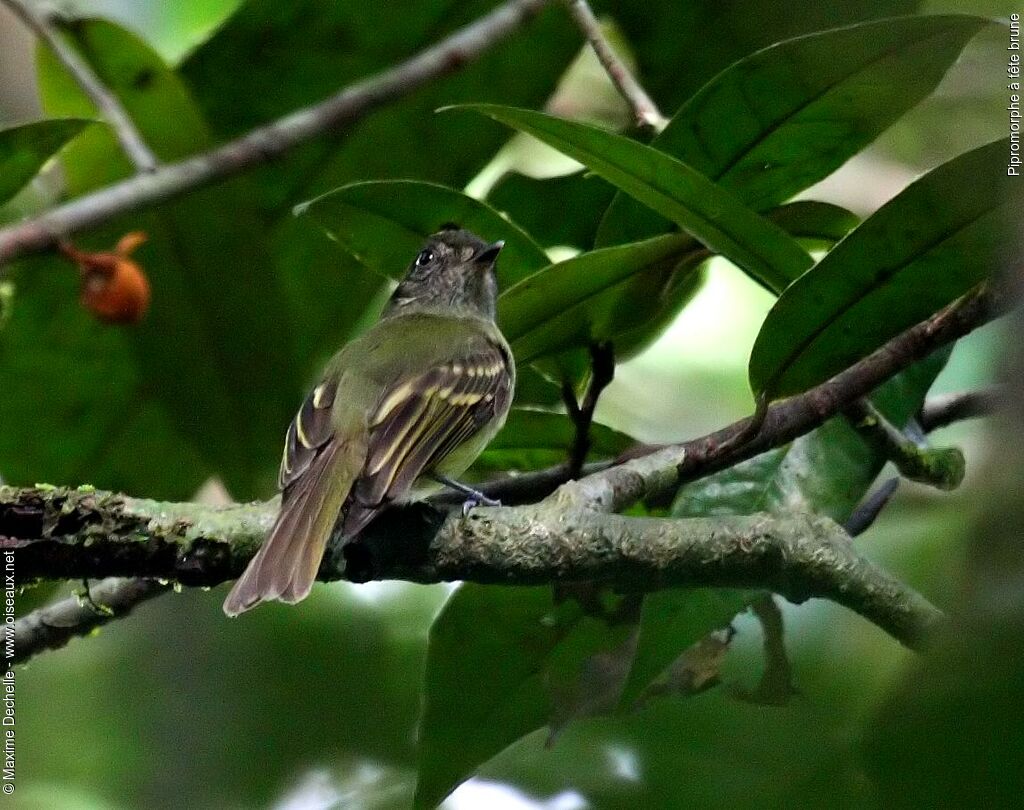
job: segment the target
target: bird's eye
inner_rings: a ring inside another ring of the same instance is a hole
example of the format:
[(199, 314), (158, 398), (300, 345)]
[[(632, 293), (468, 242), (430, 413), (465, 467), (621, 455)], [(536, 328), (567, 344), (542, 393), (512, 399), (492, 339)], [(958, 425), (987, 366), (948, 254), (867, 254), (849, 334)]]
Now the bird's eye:
[(434, 261), (435, 255), (433, 251), (429, 249), (425, 249), (420, 252), (415, 261), (415, 265), (418, 267), (425, 267)]

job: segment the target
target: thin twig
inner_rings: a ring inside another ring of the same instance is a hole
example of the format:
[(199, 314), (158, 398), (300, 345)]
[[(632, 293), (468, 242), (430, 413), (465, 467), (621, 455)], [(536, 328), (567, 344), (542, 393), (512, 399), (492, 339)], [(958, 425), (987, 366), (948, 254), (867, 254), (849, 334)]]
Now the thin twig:
[(866, 398), (860, 398), (845, 408), (844, 413), (848, 421), (864, 440), (884, 457), (893, 462), (902, 475), (909, 479), (945, 490), (955, 489), (962, 482), (965, 472), (965, 462), (962, 452), (956, 448), (933, 448), (924, 443), (923, 437), (921, 446), (893, 424)]
[[(153, 580), (108, 578), (90, 587), (87, 598), (77, 595), (55, 601), (20, 618), (13, 624), (14, 650), (13, 663), (21, 663), (41, 651), (62, 648), (71, 638), (84, 636), (106, 623), (127, 615), (139, 604), (170, 590), (170, 586)], [(5, 644), (11, 625), (5, 625), (0, 631), (0, 647)]]
[(862, 534), (870, 528), (898, 489), (900, 482), (900, 477), (894, 477), (888, 480), (877, 489), (866, 497), (854, 510), (845, 523), (844, 528), (851, 537), (856, 537)]
[(600, 24), (586, 0), (565, 0), (568, 8), (576, 23), (590, 44), (609, 77), (621, 95), (629, 105), (633, 113), (637, 126), (659, 132), (666, 126), (667, 120), (661, 113), (657, 106), (616, 53), (602, 32)]
[(125, 154), (139, 172), (151, 172), (157, 168), (159, 162), (117, 97), (108, 89), (81, 55), (65, 41), (51, 18), (43, 14), (25, 0), (0, 0), (5, 5), (47, 46), (97, 108), (105, 121), (110, 125)]
[(922, 408), (918, 418), (923, 430), (930, 432), (959, 421), (987, 416), (997, 411), (1004, 401), (1005, 391), (999, 386), (994, 386), (986, 389), (935, 396), (929, 399)]
[(511, 0), (398, 65), (353, 84), (319, 104), (295, 111), (214, 149), (100, 189), (14, 225), (0, 229), (0, 265), (29, 254), (45, 251), (72, 233), (104, 222), (117, 215), (156, 204), (278, 158), (295, 146), (362, 119), (373, 110), (405, 96), (428, 83), (459, 70), (514, 32), (552, 0)]
[(578, 403), (571, 384), (567, 382), (563, 384), (563, 398), (570, 418), (574, 426), (574, 438), (569, 457), (568, 468), (570, 478), (578, 478), (584, 466), (591, 444), (591, 429), (595, 412), (601, 393), (614, 380), (615, 362), (614, 350), (610, 342), (590, 345), (591, 365), (591, 374), (586, 393), (582, 403)]
[[(859, 398), (866, 396), (894, 375), (997, 317), (1008, 305), (1006, 293), (986, 287), (959, 300), (928, 319), (901, 333), (867, 357), (813, 389), (770, 406), (755, 437), (739, 446), (730, 446), (728, 441), (737, 434), (748, 429), (751, 419), (745, 419), (701, 438), (679, 445), (685, 452), (685, 458), (679, 466), (680, 484), (697, 479), (787, 443), (819, 426)], [(658, 446), (648, 446), (623, 456), (619, 460), (656, 451)]]

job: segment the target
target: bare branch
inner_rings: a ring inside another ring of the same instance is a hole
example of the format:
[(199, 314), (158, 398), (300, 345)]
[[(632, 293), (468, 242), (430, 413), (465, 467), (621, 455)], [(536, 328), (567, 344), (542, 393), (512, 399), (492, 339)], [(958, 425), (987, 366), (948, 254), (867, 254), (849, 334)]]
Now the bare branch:
[(157, 168), (158, 160), (148, 146), (129, 115), (115, 95), (106, 87), (89, 65), (74, 48), (63, 39), (52, 19), (46, 16), (25, 0), (0, 0), (5, 5), (48, 47), (98, 109), (102, 117), (111, 127), (125, 154), (139, 172), (150, 172)]
[(959, 421), (987, 416), (995, 412), (1005, 402), (1005, 392), (997, 385), (986, 389), (935, 396), (928, 399), (918, 417), (923, 430), (930, 432)]
[[(751, 419), (747, 418), (706, 436), (680, 445), (686, 455), (679, 468), (680, 482), (688, 482), (733, 465), (771, 449), (785, 444), (819, 426), (856, 400), (869, 394), (887, 380), (943, 346), (953, 342), (993, 319), (1007, 306), (1005, 293), (986, 287), (961, 299), (925, 321), (905, 331), (867, 357), (820, 385), (804, 393), (773, 404), (768, 410), (757, 434), (750, 441), (731, 448), (727, 442), (738, 433), (748, 429)], [(630, 454), (635, 455), (658, 448), (647, 447)]]
[(22, 222), (0, 229), (0, 267), (16, 258), (50, 249), (69, 234), (102, 223), (117, 215), (156, 204), (278, 158), (297, 145), (360, 120), (376, 108), (403, 97), (431, 81), (456, 72), (512, 33), (552, 0), (510, 0), (489, 13), (400, 64), (350, 86), (320, 103), (291, 113), (212, 150), (105, 187)]
[(657, 106), (618, 56), (602, 32), (600, 24), (586, 0), (566, 0), (568, 8), (578, 26), (591, 45), (599, 60), (616, 88), (632, 109), (637, 126), (659, 132), (666, 126), (667, 120), (661, 113)]
[(592, 443), (590, 434), (595, 411), (601, 394), (614, 378), (615, 362), (614, 351), (611, 342), (590, 345), (591, 365), (591, 377), (582, 403), (577, 402), (575, 390), (568, 381), (563, 384), (563, 398), (570, 418), (574, 426), (574, 439), (570, 452), (568, 465), (570, 478), (578, 478), (583, 468)]
[[(104, 624), (127, 615), (139, 604), (170, 590), (170, 586), (153, 580), (110, 578), (90, 587), (91, 602), (76, 595), (56, 601), (17, 620), (13, 625), (14, 645), (13, 663), (20, 663), (43, 651), (58, 649), (66, 645), (70, 639), (86, 635)], [(11, 625), (4, 625), (0, 632), (0, 645), (5, 644)]]

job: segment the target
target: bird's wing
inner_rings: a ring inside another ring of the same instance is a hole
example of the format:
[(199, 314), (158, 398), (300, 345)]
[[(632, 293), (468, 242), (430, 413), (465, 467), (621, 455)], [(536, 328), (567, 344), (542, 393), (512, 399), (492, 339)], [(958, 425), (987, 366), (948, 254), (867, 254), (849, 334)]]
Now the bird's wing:
[(331, 414), (337, 391), (337, 380), (326, 379), (318, 384), (309, 394), (288, 428), (278, 478), (279, 489), (285, 490), (297, 481), (308, 469), (334, 435)]
[[(454, 357), (432, 345), (410, 345), (409, 352), (419, 352), (427, 370), (404, 382), (382, 389), (372, 376), (330, 374), (309, 394), (288, 429), (278, 480), (283, 493), (281, 510), (270, 534), (228, 596), (223, 610), (234, 616), (270, 598), (293, 603), (308, 595), (339, 514), (345, 510), (342, 532), (351, 538), (385, 505), (406, 495), (417, 477), (432, 468), (494, 418), (508, 410), (512, 394), (511, 360), (502, 345), (474, 333), (468, 340), (464, 332), (456, 331), (464, 349)], [(371, 418), (364, 420), (367, 402)]]
[(434, 468), (454, 450), (464, 443), (496, 416), (507, 412), (512, 394), (512, 380), (508, 358), (502, 346), (487, 340), (479, 340), (460, 354), (387, 391), (370, 420), (365, 466), (352, 490), (343, 530), (348, 537), (356, 534), (381, 507), (404, 497), (421, 474)]

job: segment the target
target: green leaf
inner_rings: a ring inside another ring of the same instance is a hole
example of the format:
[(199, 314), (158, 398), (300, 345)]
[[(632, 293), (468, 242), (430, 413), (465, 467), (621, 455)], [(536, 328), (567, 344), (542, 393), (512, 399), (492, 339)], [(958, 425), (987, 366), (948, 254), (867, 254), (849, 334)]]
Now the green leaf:
[(712, 250), (726, 257), (757, 280), (770, 288), (781, 288), (803, 273), (813, 262), (808, 254), (779, 228), (746, 208), (730, 194), (687, 165), (653, 148), (588, 125), (567, 121), (530, 110), (474, 103), (457, 108), (473, 110), (534, 136), (585, 165), (594, 172), (644, 204), (677, 224)]
[(542, 680), (546, 661), (557, 646), (564, 632), (554, 623), (545, 620), (554, 609), (551, 588), (498, 587), (464, 584), (453, 594), (431, 627), (425, 677), (423, 711), (419, 731), (419, 760), (415, 807), (435, 808), (459, 783), (512, 742), (546, 724), (551, 704)]
[[(541, 468), (565, 462), (575, 438), (575, 428), (567, 414), (515, 408), (510, 413), (505, 425), (474, 464), (474, 470), (527, 470)], [(600, 423), (591, 424), (590, 437), (591, 441), (590, 458), (607, 458), (616, 456), (637, 443), (635, 439)]]
[(860, 223), (860, 217), (837, 205), (825, 202), (810, 200), (802, 200), (785, 204), (766, 212), (766, 216), (798, 240), (805, 240), (815, 246), (825, 246), (829, 248), (844, 237)]
[(71, 117), (39, 121), (0, 129), (0, 205), (4, 204), (35, 176), (42, 166), (66, 144), (93, 121)]
[(585, 172), (578, 172), (573, 174), (543, 179), (537, 179), (516, 173), (510, 173), (497, 183), (487, 196), (488, 202), (499, 211), (505, 212), (524, 227), (536, 240), (547, 247), (566, 245), (588, 250), (593, 244), (598, 224), (616, 192), (615, 188), (598, 177)]
[(727, 589), (702, 589), (669, 589), (645, 595), (642, 606), (636, 652), (620, 701), (620, 706), (627, 710), (635, 704), (649, 684), (663, 672), (683, 651), (715, 629), (727, 626), (736, 614), (742, 611), (751, 598), (750, 591)]
[(971, 151), (929, 172), (876, 212), (787, 290), (771, 310), (757, 338), (750, 358), (750, 382), (755, 393), (765, 392), (774, 398), (795, 394), (824, 381), (972, 289), (1022, 252), (1021, 236), (1012, 219), (1020, 204), (1021, 186), (1006, 176), (1005, 159), (1010, 143), (1004, 139)]
[[(263, 227), (249, 204), (246, 182), (235, 181), (169, 202), (148, 213), (123, 216), (83, 238), (84, 243), (107, 249), (127, 230), (147, 231), (150, 240), (136, 254), (152, 288), (152, 307), (142, 324), (132, 329), (104, 327), (82, 313), (61, 337), (51, 331), (37, 348), (40, 353), (61, 353), (70, 358), (91, 357), (100, 378), (109, 377), (112, 385), (81, 407), (102, 410), (94, 419), (110, 426), (96, 432), (97, 449), (90, 451), (65, 434), (81, 431), (70, 421), (51, 434), (55, 442), (83, 448), (59, 465), (39, 463), (30, 481), (75, 470), (82, 479), (101, 486), (138, 489), (131, 479), (145, 455), (167, 459), (146, 476), (148, 495), (185, 497), (193, 493), (197, 478), (220, 473), (236, 498), (254, 497), (271, 491), (282, 430), (292, 414), (304, 381), (293, 351), (291, 318), (281, 317), (282, 285), (269, 262)], [(115, 25), (87, 19), (73, 24), (70, 38), (132, 116), (149, 144), (163, 161), (179, 158), (211, 144), (206, 128), (179, 79), (141, 40)], [(82, 133), (63, 153), (65, 173), (71, 194), (77, 195), (132, 172), (108, 128), (94, 127)], [(90, 115), (93, 106), (47, 50), (39, 50), (41, 95), (45, 109), (56, 115)], [(57, 377), (9, 405), (27, 441), (39, 414), (55, 408), (51, 401), (67, 389), (64, 380)], [(118, 443), (128, 426), (140, 421), (160, 427), (145, 439), (146, 453), (126, 452)], [(31, 288), (48, 302), (25, 302), (26, 307), (68, 309), (56, 297), (78, 298), (74, 291), (52, 285)], [(96, 357), (100, 345), (110, 350)]]
[[(680, 159), (733, 193), (740, 201), (759, 211), (777, 205), (830, 174), (934, 90), (967, 42), (991, 21), (976, 17), (951, 15), (910, 17), (873, 21), (787, 40), (753, 54), (726, 68), (684, 104), (650, 146)], [(602, 245), (633, 241), (667, 231), (671, 225), (622, 194), (617, 195), (601, 222), (596, 242)]]
[(617, 299), (602, 295), (637, 274), (661, 267), (671, 270), (689, 259), (691, 268), (706, 255), (694, 250), (694, 241), (683, 234), (670, 234), (639, 243), (589, 252), (543, 268), (507, 290), (498, 299), (498, 321), (519, 362), (527, 362), (576, 346), (611, 339), (623, 328), (624, 313), (614, 306)]
[(777, 0), (745, 0), (741, 3), (724, 3), (719, 0), (693, 0), (683, 3), (676, 0), (611, 0), (601, 5), (616, 21), (633, 47), (638, 63), (637, 75), (663, 110), (676, 110), (725, 68), (757, 50), (794, 37), (874, 18), (915, 13), (921, 3), (917, 0), (844, 0), (840, 3), (823, 3), (816, 0), (793, 0), (785, 5), (785, 13), (780, 13)]
[(490, 241), (504, 239), (506, 243), (497, 265), (500, 286), (504, 289), (533, 272), (550, 264), (546, 254), (527, 233), (486, 204), (459, 191), (435, 184), (408, 180), (360, 182), (348, 185), (303, 204), (296, 209), (297, 213), (310, 216), (347, 250), (367, 266), (387, 277), (401, 279), (426, 238), (446, 222), (454, 222)]
[[(230, 20), (188, 59), (181, 69), (220, 140), (242, 134), (252, 127), (317, 102), (347, 86), (390, 67), (494, 9), (494, 0), (404, 3), (398, 12), (391, 2), (373, 5), (357, 0), (248, 0)], [(255, 200), (276, 213), (283, 213), (299, 200), (308, 199), (349, 182), (371, 178), (417, 178), (461, 188), (501, 145), (504, 135), (480, 120), (433, 115), (438, 106), (463, 101), (490, 101), (528, 106), (542, 105), (581, 46), (579, 36), (560, 8), (540, 10), (522, 36), (510, 37), (458, 71), (380, 109), (366, 119), (294, 151), (259, 172)]]

